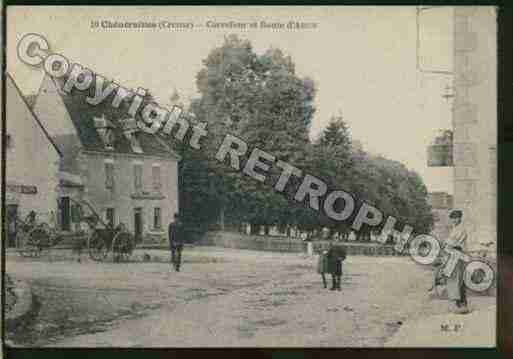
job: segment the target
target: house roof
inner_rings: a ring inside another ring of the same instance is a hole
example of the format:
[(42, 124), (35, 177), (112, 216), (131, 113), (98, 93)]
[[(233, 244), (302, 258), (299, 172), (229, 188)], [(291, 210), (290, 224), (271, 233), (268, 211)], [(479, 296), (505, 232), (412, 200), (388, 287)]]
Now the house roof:
[(41, 129), (45, 136), (49, 141), (52, 146), (53, 146), (60, 157), (63, 157), (63, 154), (60, 149), (54, 141), (50, 136), (45, 128), (42, 124), (37, 116), (34, 112), (32, 108), (29, 104), (11, 75), (8, 73), (6, 73), (6, 78), (13, 84), (13, 88), (14, 88), (18, 95), (22, 100), (34, 119)]
[[(55, 84), (76, 130), (77, 135), (83, 149), (92, 151), (110, 153), (123, 153), (140, 155), (140, 152), (135, 151), (129, 139), (124, 135), (121, 121), (127, 120), (129, 116), (127, 112), (129, 104), (123, 102), (119, 108), (111, 107), (116, 91), (114, 91), (98, 105), (91, 105), (86, 101), (86, 97), (93, 96), (96, 86), (94, 80), (87, 91), (81, 91), (74, 89), (69, 93), (61, 90), (66, 78), (56, 79), (51, 78)], [(157, 136), (139, 130), (135, 135), (142, 151), (142, 155), (150, 155), (162, 157), (169, 157), (179, 159), (179, 157), (165, 142)], [(113, 130), (114, 134), (113, 146), (112, 150), (107, 149), (96, 127), (94, 118), (101, 118), (103, 117), (115, 126)], [(68, 146), (70, 138), (61, 138), (63, 145)], [(104, 83), (104, 88), (109, 84)]]

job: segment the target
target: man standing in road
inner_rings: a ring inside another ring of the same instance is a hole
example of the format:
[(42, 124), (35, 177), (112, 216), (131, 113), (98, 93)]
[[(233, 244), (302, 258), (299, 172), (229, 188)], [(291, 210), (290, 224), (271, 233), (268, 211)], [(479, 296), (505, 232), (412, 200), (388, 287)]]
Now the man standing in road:
[(183, 235), (183, 226), (178, 214), (176, 212), (174, 216), (174, 222), (169, 223), (168, 232), (168, 236), (170, 245), (171, 255), (171, 262), (174, 266), (176, 271), (179, 272), (181, 263), (181, 255), (183, 247), (184, 240)]
[(328, 268), (328, 272), (331, 273), (332, 279), (332, 286), (329, 290), (341, 290), (342, 263), (346, 258), (346, 252), (343, 246), (335, 246), (330, 243), (330, 244), (327, 256)]

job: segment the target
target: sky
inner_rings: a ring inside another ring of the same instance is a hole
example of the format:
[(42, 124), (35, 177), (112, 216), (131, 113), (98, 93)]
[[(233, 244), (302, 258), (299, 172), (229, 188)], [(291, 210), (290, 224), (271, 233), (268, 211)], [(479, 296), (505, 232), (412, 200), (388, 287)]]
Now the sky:
[[(415, 7), (235, 7), (135, 7), (9, 7), (7, 13), (7, 69), (25, 94), (36, 93), (43, 77), (42, 68), (30, 68), (16, 57), (16, 45), (27, 32), (41, 34), (48, 40), (52, 52), (61, 54), (126, 87), (150, 89), (160, 104), (166, 106), (175, 88), (184, 99), (197, 96), (195, 76), (202, 67), (202, 62), (213, 48), (221, 46), (225, 36), (234, 33), (251, 42), (256, 52), (261, 53), (271, 47), (279, 48), (293, 58), (298, 76), (313, 78), (317, 88), (315, 104), (316, 110), (311, 129), (311, 136), (316, 137), (328, 123), (331, 116), (341, 113), (350, 128), (353, 138), (361, 142), (366, 150), (401, 162), (421, 175), (429, 191), (445, 191), (453, 194), (453, 168), (427, 168), (427, 147), (439, 128), (451, 128), (451, 103), (442, 97), (452, 80), (451, 76), (418, 71), (418, 63), (423, 70), (452, 71), (452, 8), (436, 7), (421, 11), (418, 33)], [(192, 22), (193, 29), (123, 29), (91, 28), (91, 21), (116, 21), (177, 22)], [(207, 27), (208, 22), (280, 22), (298, 21), (317, 24), (315, 28), (299, 30), (262, 28), (238, 30)], [(417, 35), (420, 47), (417, 52)]]

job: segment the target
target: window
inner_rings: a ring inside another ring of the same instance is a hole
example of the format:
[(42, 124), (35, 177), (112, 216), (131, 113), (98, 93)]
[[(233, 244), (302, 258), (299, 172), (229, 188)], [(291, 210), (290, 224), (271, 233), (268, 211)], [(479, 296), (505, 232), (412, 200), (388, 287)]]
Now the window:
[(142, 190), (143, 185), (142, 182), (142, 171), (143, 169), (142, 164), (134, 164), (134, 183), (135, 191), (137, 192), (141, 192)]
[(155, 191), (160, 192), (162, 186), (161, 181), (161, 167), (158, 165), (154, 165), (152, 168), (153, 188)]
[(161, 216), (161, 208), (156, 207), (155, 209), (154, 207), (154, 229), (161, 229), (162, 225)]
[(116, 226), (115, 225), (115, 209), (113, 208), (107, 208), (106, 211), (106, 223), (112, 227)]
[(111, 162), (105, 162), (105, 168), (106, 182), (105, 184), (107, 189), (112, 190), (114, 189), (114, 164)]
[(70, 211), (71, 211), (70, 201), (69, 197), (62, 197), (60, 201), (61, 224), (61, 229), (64, 231), (69, 231), (71, 228), (71, 215)]

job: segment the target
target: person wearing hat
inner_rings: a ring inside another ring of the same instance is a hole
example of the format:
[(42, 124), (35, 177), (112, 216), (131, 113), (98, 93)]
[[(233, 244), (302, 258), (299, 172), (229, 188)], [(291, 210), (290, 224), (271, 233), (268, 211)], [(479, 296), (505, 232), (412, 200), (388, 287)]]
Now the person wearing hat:
[[(452, 301), (452, 311), (459, 314), (465, 314), (469, 312), (466, 294), (466, 288), (464, 282), (464, 277), (465, 263), (461, 260), (459, 260), (450, 276), (447, 279), (447, 291), (449, 299)], [(467, 239), (467, 232), (462, 223), (463, 214), (461, 210), (453, 210), (449, 216), (451, 223), (453, 227), (446, 242), (446, 250), (452, 250), (465, 251)]]
[(171, 255), (171, 262), (174, 266), (176, 271), (179, 272), (181, 263), (181, 256), (184, 242), (183, 233), (183, 226), (179, 216), (176, 212), (174, 216), (174, 222), (169, 223), (168, 232), (168, 236), (170, 245)]

